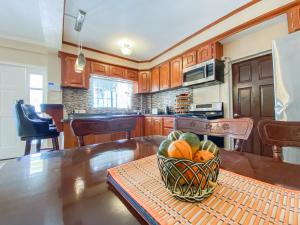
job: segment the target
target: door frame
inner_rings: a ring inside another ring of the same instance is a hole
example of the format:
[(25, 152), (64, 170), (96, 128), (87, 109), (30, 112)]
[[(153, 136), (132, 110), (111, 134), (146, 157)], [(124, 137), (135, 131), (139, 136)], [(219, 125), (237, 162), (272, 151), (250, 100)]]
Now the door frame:
[[(259, 57), (266, 56), (264, 55), (272, 54), (272, 49), (268, 50), (258, 53), (247, 56), (230, 61), (229, 64), (230, 68), (227, 70), (229, 70), (228, 83), (228, 94), (229, 92), (228, 99), (228, 114), (230, 119), (234, 118), (233, 117), (233, 77), (232, 64), (238, 63), (249, 60)], [(229, 142), (229, 145), (230, 149), (234, 149), (234, 140), (231, 138)]]

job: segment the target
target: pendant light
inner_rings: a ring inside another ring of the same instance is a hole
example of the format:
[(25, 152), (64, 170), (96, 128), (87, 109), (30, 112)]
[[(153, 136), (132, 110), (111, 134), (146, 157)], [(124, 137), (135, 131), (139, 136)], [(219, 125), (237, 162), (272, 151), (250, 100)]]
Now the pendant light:
[(86, 60), (84, 55), (82, 51), (82, 43), (81, 41), (79, 47), (79, 51), (75, 64), (75, 68), (74, 68), (76, 73), (80, 73), (83, 72), (84, 69), (86, 64)]

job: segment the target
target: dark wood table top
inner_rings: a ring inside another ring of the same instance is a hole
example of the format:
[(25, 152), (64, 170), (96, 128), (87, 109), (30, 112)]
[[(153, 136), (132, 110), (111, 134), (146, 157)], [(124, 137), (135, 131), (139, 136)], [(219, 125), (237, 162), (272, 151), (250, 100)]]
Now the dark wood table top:
[[(154, 154), (163, 138), (159, 135), (139, 138), (84, 147), (76, 149), (31, 155), (7, 162), (0, 169), (0, 224), (8, 225), (12, 224), (33, 225), (50, 224), (95, 225), (103, 224), (107, 225), (112, 224), (141, 224), (141, 220), (134, 212), (112, 189), (106, 182), (107, 169), (127, 162)], [(299, 166), (273, 161), (272, 159), (250, 154), (235, 152), (223, 151), (221, 153), (222, 167), (228, 170), (270, 183), (300, 190)]]

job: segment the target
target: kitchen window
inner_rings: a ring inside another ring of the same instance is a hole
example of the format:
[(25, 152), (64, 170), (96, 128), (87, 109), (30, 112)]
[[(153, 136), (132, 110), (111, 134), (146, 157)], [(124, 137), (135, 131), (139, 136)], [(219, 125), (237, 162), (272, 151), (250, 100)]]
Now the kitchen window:
[(92, 98), (93, 108), (103, 108), (126, 109), (131, 109), (131, 96), (133, 92), (133, 83), (129, 81), (126, 81), (115, 78), (110, 78), (99, 76), (92, 76), (90, 79), (90, 83)]

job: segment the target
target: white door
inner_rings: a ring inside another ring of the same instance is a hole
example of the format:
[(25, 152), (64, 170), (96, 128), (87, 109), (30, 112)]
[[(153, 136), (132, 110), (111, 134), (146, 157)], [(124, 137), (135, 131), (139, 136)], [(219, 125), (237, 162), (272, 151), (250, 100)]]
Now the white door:
[(26, 68), (24, 67), (0, 64), (0, 159), (12, 158), (21, 156), (24, 154), (25, 142), (20, 140), (19, 136), (18, 138), (15, 122), (14, 105), (17, 99), (24, 99), (26, 103), (28, 100), (28, 86), (26, 78)]

